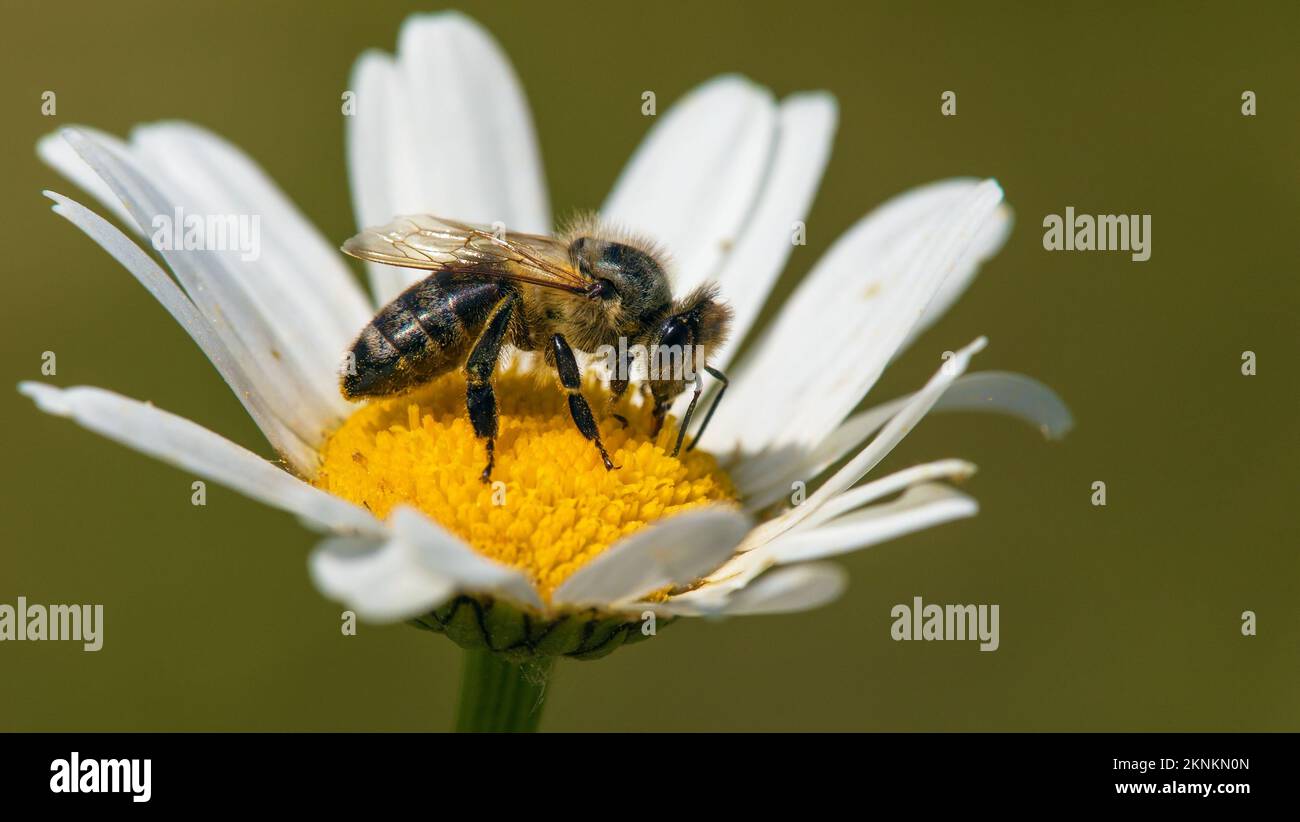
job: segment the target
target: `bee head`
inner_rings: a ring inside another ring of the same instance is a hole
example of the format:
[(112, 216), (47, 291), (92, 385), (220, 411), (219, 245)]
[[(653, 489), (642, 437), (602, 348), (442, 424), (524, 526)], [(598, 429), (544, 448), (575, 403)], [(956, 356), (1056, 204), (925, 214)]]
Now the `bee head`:
[[(707, 359), (711, 348), (724, 342), (729, 332), (733, 314), (732, 309), (718, 299), (716, 285), (707, 284), (696, 289), (683, 298), (674, 302), (670, 312), (652, 333), (651, 370), (647, 385), (654, 402), (654, 415), (656, 431), (673, 400), (700, 377), (699, 371), (707, 370)], [(689, 424), (689, 416), (682, 421), (681, 431)]]

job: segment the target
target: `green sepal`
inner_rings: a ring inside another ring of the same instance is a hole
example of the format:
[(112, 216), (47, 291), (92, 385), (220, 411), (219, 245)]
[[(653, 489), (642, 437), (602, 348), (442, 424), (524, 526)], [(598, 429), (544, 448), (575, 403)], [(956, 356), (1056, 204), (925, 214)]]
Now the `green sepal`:
[[(641, 620), (605, 614), (593, 610), (567, 613), (547, 617), (509, 602), (482, 596), (461, 595), (438, 608), (411, 621), (416, 627), (444, 634), (466, 650), (488, 650), (511, 663), (520, 664), (558, 657), (588, 660), (604, 657), (623, 645), (644, 641), (651, 637), (643, 633)], [(657, 621), (656, 628), (670, 624), (673, 619)]]

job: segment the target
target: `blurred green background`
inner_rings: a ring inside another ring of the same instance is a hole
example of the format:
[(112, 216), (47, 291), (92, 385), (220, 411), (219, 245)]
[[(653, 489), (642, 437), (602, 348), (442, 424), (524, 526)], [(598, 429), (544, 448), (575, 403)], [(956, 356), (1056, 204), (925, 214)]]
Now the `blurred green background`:
[[(918, 387), (936, 368), (935, 354), (987, 333), (992, 342), (975, 367), (1023, 371), (1055, 387), (1076, 413), (1077, 429), (1059, 444), (1010, 419), (939, 414), (926, 419), (879, 470), (955, 455), (982, 469), (966, 487), (982, 503), (981, 515), (843, 558), (852, 586), (837, 604), (808, 614), (685, 624), (600, 662), (560, 664), (543, 724), (546, 729), (1300, 730), (1300, 559), (1297, 554), (1297, 213), (1300, 208), (1300, 63), (1296, 5), (1162, 4), (839, 4), (836, 3), (461, 4), (499, 38), (522, 78), (534, 112), (556, 213), (597, 206), (650, 123), (639, 114), (641, 91), (656, 90), (661, 111), (702, 79), (738, 70), (781, 93), (823, 87), (839, 97), (842, 118), (826, 178), (780, 291), (787, 292), (842, 230), (879, 202), (915, 184), (957, 174), (997, 176), (1019, 216), (1015, 233), (962, 301), (885, 375), (872, 398), (887, 399)], [(398, 624), (340, 636), (339, 608), (312, 589), (304, 564), (314, 538), (292, 518), (209, 484), (207, 507), (190, 506), (190, 477), (36, 410), (9, 387), (1, 391), (0, 601), (104, 603), (105, 647), (93, 655), (70, 643), (0, 643), (0, 729), (448, 729), (461, 655), (447, 640)], [(41, 351), (58, 352), (57, 385), (102, 385), (192, 418), (266, 454), (260, 435), (199, 350), (131, 277), (89, 240), (48, 210), (44, 187), (89, 200), (34, 157), (34, 141), (57, 126), (81, 122), (123, 135), (137, 122), (182, 117), (216, 130), (249, 151), (334, 241), (352, 233), (339, 98), (355, 56), (368, 46), (393, 50), (401, 20), (426, 6), (403, 3), (84, 3), (71, 10), (7, 0), (0, 69), (5, 116), (0, 216), (5, 248), (0, 387), (40, 377)], [(1041, 219), (1070, 205), (1085, 213), (1152, 213), (1153, 257), (1140, 265), (1124, 254), (1044, 252)], [(891, 641), (889, 608), (919, 594), (928, 602), (1001, 604), (1001, 650), (980, 654), (973, 643)], [(940, 92), (958, 92), (958, 117), (939, 116)], [(1240, 115), (1242, 90), (1258, 93), (1258, 117)], [(58, 117), (41, 117), (40, 94), (57, 91)], [(1240, 613), (1258, 613), (1258, 637), (1240, 635)], [(1258, 353), (1258, 376), (1240, 375), (1241, 351)], [(1108, 506), (1089, 504), (1094, 480), (1108, 483)]]

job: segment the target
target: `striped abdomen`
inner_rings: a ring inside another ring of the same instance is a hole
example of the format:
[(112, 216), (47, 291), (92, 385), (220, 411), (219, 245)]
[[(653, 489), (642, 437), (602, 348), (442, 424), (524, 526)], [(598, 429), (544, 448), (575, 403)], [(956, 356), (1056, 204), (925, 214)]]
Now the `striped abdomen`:
[(457, 280), (441, 275), (433, 275), (412, 286), (379, 311), (361, 332), (350, 350), (351, 359), (344, 371), (341, 387), (346, 398), (397, 394), (417, 387), (462, 365), (492, 308), (510, 291), (510, 285), (492, 281)]

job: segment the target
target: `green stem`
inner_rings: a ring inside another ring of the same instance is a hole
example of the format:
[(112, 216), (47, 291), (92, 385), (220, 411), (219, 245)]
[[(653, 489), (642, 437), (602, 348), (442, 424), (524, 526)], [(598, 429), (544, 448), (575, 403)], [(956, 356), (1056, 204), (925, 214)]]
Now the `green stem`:
[(533, 732), (537, 730), (546, 694), (546, 688), (553, 660), (547, 657), (544, 661), (518, 665), (507, 662), (492, 652), (483, 650), (466, 650), (456, 724), (457, 732)]

